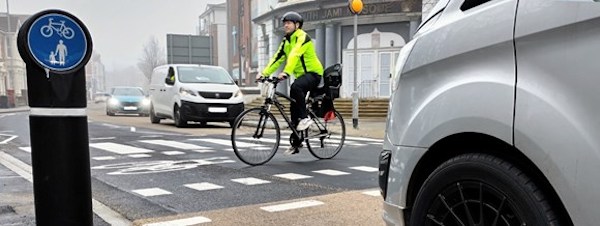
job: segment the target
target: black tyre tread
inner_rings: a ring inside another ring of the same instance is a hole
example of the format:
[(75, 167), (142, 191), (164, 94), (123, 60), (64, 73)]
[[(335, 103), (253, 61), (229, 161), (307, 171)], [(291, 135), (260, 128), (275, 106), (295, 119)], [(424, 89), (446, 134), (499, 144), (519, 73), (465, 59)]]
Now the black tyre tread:
[[(507, 177), (516, 178), (519, 184), (523, 185), (527, 192), (531, 193), (536, 200), (535, 201), (543, 207), (543, 211), (548, 222), (548, 225), (561, 225), (557, 216), (544, 194), (542, 190), (538, 188), (534, 181), (526, 174), (511, 163), (492, 155), (480, 153), (469, 153), (461, 155), (452, 158), (443, 163), (434, 170), (425, 181), (424, 184), (427, 184), (432, 178), (432, 176), (449, 166), (456, 164), (458, 162), (463, 162), (464, 160), (475, 161), (484, 161), (494, 163), (497, 168), (496, 170), (507, 173)], [(486, 167), (493, 167), (493, 165), (486, 165)], [(417, 196), (421, 196), (420, 191)]]

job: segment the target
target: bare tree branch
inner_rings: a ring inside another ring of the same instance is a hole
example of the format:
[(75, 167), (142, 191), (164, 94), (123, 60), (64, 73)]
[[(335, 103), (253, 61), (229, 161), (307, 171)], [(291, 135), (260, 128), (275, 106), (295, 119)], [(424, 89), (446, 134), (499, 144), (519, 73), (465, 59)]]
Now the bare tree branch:
[(158, 41), (155, 37), (151, 37), (148, 42), (144, 45), (142, 57), (139, 60), (137, 65), (139, 69), (144, 75), (147, 79), (149, 83), (152, 73), (153, 69), (158, 66), (166, 64), (165, 54), (164, 52), (164, 48), (160, 47)]

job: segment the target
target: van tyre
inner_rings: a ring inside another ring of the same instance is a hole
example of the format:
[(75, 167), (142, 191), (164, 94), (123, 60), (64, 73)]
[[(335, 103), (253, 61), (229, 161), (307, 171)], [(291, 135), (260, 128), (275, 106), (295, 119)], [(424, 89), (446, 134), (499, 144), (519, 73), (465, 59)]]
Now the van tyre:
[(176, 105), (174, 108), (173, 117), (174, 123), (175, 121), (175, 126), (179, 128), (186, 127), (188, 122), (182, 119), (180, 111), (178, 106)]
[(416, 226), (439, 225), (553, 225), (560, 225), (553, 209), (543, 193), (529, 176), (510, 163), (499, 158), (485, 154), (470, 153), (458, 156), (445, 162), (430, 174), (419, 191), (414, 204), (410, 219), (410, 225)]
[(160, 123), (160, 121), (161, 119), (157, 117), (153, 107), (151, 104), (150, 110), (150, 114), (149, 112), (150, 118), (150, 120), (152, 124), (156, 124)]

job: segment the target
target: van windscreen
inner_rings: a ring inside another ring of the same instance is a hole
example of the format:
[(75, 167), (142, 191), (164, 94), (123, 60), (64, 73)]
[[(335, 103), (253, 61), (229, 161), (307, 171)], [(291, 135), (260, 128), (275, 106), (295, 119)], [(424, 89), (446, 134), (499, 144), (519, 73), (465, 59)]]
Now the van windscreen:
[(189, 67), (179, 66), (181, 67), (177, 67), (179, 81), (183, 83), (205, 83), (228, 84), (233, 84), (233, 81), (229, 75), (224, 69), (218, 68)]

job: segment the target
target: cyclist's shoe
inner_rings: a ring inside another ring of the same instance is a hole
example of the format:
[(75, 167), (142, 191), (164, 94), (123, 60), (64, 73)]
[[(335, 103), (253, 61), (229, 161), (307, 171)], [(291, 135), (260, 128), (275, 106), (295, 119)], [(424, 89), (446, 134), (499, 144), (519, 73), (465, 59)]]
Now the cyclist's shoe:
[(299, 149), (296, 147), (290, 146), (289, 148), (285, 150), (284, 154), (289, 155), (291, 155), (299, 153)]
[(298, 123), (297, 130), (299, 131), (306, 130), (313, 122), (314, 121), (310, 119), (312, 118), (305, 118), (299, 121), (301, 122)]

